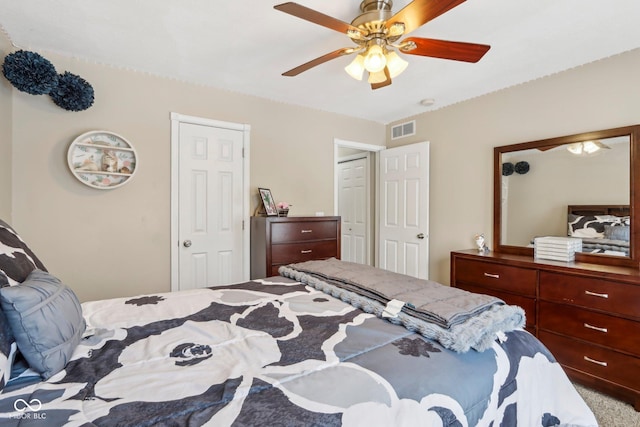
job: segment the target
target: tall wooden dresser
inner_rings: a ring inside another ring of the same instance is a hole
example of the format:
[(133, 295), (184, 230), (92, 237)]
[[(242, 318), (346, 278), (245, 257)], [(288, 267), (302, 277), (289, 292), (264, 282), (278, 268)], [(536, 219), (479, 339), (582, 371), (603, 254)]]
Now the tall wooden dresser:
[(335, 257), (340, 258), (341, 243), (340, 239), (341, 231), (341, 218), (337, 216), (323, 216), (319, 217), (251, 217), (251, 279), (274, 276), (278, 275), (278, 267), (291, 263)]
[(526, 328), (539, 338), (551, 351), (570, 377), (586, 385), (632, 403), (636, 410), (640, 410), (640, 269), (601, 265), (577, 262), (567, 263), (534, 259), (529, 256), (494, 253), (479, 253), (476, 249), (451, 252), (451, 285), (466, 290), (497, 296), (509, 304), (521, 305), (527, 314)]

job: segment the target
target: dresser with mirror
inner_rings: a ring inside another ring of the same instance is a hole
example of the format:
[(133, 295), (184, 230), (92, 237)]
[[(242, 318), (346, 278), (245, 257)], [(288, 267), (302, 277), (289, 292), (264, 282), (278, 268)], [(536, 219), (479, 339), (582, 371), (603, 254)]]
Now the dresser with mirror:
[[(548, 347), (571, 378), (588, 386), (629, 402), (640, 411), (640, 191), (635, 190), (640, 184), (640, 125), (637, 125), (496, 147), (494, 151), (494, 211), (492, 252), (481, 252), (475, 249), (451, 252), (451, 285), (471, 291), (495, 295), (512, 304), (523, 307), (527, 316), (526, 328)], [(579, 244), (571, 262), (533, 256), (535, 238), (547, 236), (577, 239)]]

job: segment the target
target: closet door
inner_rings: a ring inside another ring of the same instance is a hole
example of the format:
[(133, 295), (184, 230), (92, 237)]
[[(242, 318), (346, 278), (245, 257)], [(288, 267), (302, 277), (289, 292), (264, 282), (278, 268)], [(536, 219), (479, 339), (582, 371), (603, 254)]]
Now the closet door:
[(369, 170), (367, 158), (359, 158), (338, 163), (338, 174), (339, 178), (338, 189), (338, 212), (342, 219), (342, 245), (341, 254), (342, 260), (364, 264), (368, 263), (367, 255), (369, 251), (368, 232), (369, 222), (367, 204), (369, 188), (368, 183)]

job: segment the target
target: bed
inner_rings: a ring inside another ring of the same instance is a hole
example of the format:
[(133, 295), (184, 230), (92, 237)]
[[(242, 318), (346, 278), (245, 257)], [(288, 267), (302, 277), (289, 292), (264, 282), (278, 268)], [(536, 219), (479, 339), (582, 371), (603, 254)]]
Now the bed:
[(582, 238), (582, 252), (622, 256), (629, 256), (630, 224), (630, 212), (629, 205), (568, 205), (568, 236)]
[[(449, 294), (447, 289), (462, 290), (333, 259), (282, 267), (279, 276), (210, 288), (79, 303), (72, 290), (54, 277), (9, 225), (0, 221), (0, 315), (0, 423), (4, 426), (256, 426), (505, 426), (596, 426), (595, 418), (551, 354), (537, 339), (522, 329), (521, 309), (479, 294)], [(503, 317), (498, 331), (487, 329), (483, 319)], [(360, 281), (360, 277), (384, 278), (384, 282)], [(474, 329), (482, 339), (464, 336)]]

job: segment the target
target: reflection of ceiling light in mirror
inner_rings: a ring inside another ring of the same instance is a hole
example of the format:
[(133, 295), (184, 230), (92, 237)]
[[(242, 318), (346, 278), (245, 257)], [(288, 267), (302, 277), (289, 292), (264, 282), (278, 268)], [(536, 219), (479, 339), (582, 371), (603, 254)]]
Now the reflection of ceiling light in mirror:
[(575, 143), (567, 145), (567, 150), (572, 154), (585, 156), (588, 155), (592, 155), (602, 149), (610, 149), (610, 147), (606, 145), (599, 141), (586, 141), (584, 142)]

